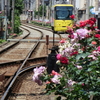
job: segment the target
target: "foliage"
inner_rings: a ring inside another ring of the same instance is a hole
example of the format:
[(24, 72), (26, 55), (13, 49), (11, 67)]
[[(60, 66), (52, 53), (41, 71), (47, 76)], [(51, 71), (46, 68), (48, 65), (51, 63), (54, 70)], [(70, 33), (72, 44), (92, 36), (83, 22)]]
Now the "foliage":
[[(39, 8), (39, 14), (41, 18), (43, 14), (43, 6), (42, 4)], [(46, 16), (46, 6), (44, 6), (44, 16)]]
[(18, 13), (14, 12), (19, 15), (20, 14), (22, 13), (24, 5), (23, 7), (23, 0), (15, 0), (15, 9), (19, 11), (17, 12)]
[(11, 24), (8, 24), (8, 34), (10, 34), (12, 29), (13, 28), (9, 25)]
[(33, 24), (40, 26), (42, 26), (42, 21), (36, 20), (32, 21)]
[(94, 6), (90, 6), (89, 9), (89, 15), (91, 15), (92, 14), (90, 10), (93, 8), (94, 8)]
[(35, 19), (38, 14), (38, 11), (37, 12), (35, 9), (34, 14)]
[(7, 40), (4, 40), (0, 39), (0, 44), (6, 41)]
[(94, 8), (94, 6), (90, 6), (89, 9)]
[(20, 31), (19, 27), (21, 23), (20, 22), (20, 15), (22, 12), (24, 6), (23, 5), (23, 0), (15, 0), (15, 6), (14, 19), (15, 19), (14, 24), (14, 31), (15, 33), (19, 33)]
[[(20, 31), (19, 27), (21, 23), (20, 23), (20, 15), (22, 12), (24, 6), (23, 6), (23, 0), (15, 0), (15, 6), (14, 6), (14, 33), (16, 33), (19, 34)], [(11, 11), (10, 11), (9, 21), (11, 21), (12, 18), (12, 16), (11, 16)], [(11, 1), (11, 5), (12, 5), (12, 1)], [(10, 23), (10, 27), (12, 23)], [(11, 10), (12, 10), (12, 9)]]
[(44, 22), (37, 20), (33, 20), (32, 23), (36, 25), (46, 27), (50, 28), (51, 26), (51, 22), (50, 21), (46, 22)]
[(19, 28), (20, 24), (20, 20), (19, 16), (15, 15), (15, 20), (14, 24), (15, 28), (14, 26), (14, 32), (18, 34), (20, 32)]
[[(35, 10), (34, 12), (35, 16), (34, 14), (35, 17), (39, 15), (41, 18), (43, 14), (43, 5), (40, 5), (38, 11)], [(46, 16), (46, 6), (44, 6), (44, 16)]]
[[(95, 18), (91, 18), (88, 20), (82, 21), (78, 23), (74, 23), (73, 27), (67, 27), (67, 33), (69, 34), (67, 39), (62, 39), (60, 42), (59, 48), (59, 52), (57, 55), (57, 62), (56, 62), (60, 67), (60, 71), (59, 73), (54, 71), (53, 70), (51, 74), (47, 74), (44, 70), (40, 71), (39, 69), (34, 69), (34, 71), (33, 80), (39, 84), (40, 85), (42, 85), (44, 81), (45, 82), (47, 83), (46, 88), (47, 93), (49, 94), (53, 92), (55, 95), (59, 95), (58, 96), (57, 100), (61, 100), (62, 95), (64, 98), (65, 96), (65, 100), (91, 100), (99, 100), (100, 92), (100, 34), (98, 34), (100, 31), (95, 25), (96, 20)], [(38, 83), (42, 82), (41, 83), (41, 84)]]

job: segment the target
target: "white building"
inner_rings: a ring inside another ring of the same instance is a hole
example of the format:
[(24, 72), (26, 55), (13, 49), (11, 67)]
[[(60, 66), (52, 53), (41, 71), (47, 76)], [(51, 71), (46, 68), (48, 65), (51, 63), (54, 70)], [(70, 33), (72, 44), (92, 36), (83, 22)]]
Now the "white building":
[[(78, 9), (82, 9), (82, 8), (86, 7), (86, 0), (76, 0), (76, 6)], [(90, 6), (94, 6), (95, 8), (95, 4), (96, 0), (88, 0), (90, 1), (89, 4)]]

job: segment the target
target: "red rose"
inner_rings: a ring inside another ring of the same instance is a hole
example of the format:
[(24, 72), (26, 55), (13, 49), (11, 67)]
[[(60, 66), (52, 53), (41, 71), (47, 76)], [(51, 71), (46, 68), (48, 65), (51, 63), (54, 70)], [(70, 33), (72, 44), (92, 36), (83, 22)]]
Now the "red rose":
[(68, 64), (68, 59), (65, 57), (61, 57), (60, 60), (61, 63), (64, 64)]
[[(95, 18), (91, 18), (88, 20), (86, 20), (86, 23), (90, 25), (90, 27), (93, 27), (94, 23), (95, 25), (96, 19)], [(94, 30), (94, 29), (93, 28), (93, 30)]]
[(91, 20), (95, 23), (97, 21), (95, 20), (97, 19), (93, 18), (88, 19)]
[(80, 25), (78, 26), (83, 27), (87, 26), (86, 25), (86, 22), (84, 21), (80, 21)]
[(69, 35), (68, 37), (72, 39), (74, 39), (74, 35)]
[(73, 52), (69, 55), (71, 56), (79, 54), (78, 53), (78, 51), (74, 51), (76, 52)]
[(73, 19), (75, 18), (75, 15), (71, 15), (70, 18)]
[(100, 40), (100, 34), (95, 34), (94, 36), (95, 38), (99, 38)]
[(83, 84), (82, 82), (82, 86), (85, 86), (84, 82)]
[(86, 38), (91, 38), (91, 36), (90, 35), (86, 35)]

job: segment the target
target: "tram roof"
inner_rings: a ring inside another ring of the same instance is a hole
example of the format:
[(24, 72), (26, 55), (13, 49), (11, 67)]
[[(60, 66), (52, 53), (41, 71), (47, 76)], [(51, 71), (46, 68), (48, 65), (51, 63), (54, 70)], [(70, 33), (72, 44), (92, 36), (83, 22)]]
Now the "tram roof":
[(56, 4), (52, 7), (61, 6), (74, 6), (71, 4)]

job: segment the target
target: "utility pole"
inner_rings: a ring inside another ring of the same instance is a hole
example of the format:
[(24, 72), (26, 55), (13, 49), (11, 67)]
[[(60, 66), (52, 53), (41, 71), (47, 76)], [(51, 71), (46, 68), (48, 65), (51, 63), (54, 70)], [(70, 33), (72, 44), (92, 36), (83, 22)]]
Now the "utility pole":
[(98, 11), (99, 4), (99, 0), (95, 0), (95, 11)]
[(90, 3), (89, 5), (90, 1), (91, 0), (86, 0), (86, 20), (89, 19), (89, 9)]
[[(2, 18), (3, 20), (2, 15), (0, 15), (0, 34), (2, 34), (2, 38), (4, 38), (4, 37), (3, 34), (4, 36), (3, 29), (3, 22)], [(3, 2), (5, 1), (1, 0), (1, 6), (0, 4), (1, 10), (2, 12), (3, 10), (3, 12), (0, 13), (3, 13), (4, 12), (4, 4)], [(1, 37), (0, 36), (0, 38), (1, 38)]]
[(49, 3), (49, 19), (51, 22), (51, 17), (52, 11), (51, 13), (52, 4), (52, 0), (50, 0)]
[[(99, 0), (95, 0), (95, 11), (96, 11), (95, 15), (97, 19), (97, 23), (96, 23), (98, 27), (99, 30), (100, 28), (100, 18), (99, 5)], [(99, 32), (99, 34), (100, 34), (100, 33)]]
[(99, 9), (98, 10), (99, 4), (99, 0), (95, 0), (95, 17), (97, 18), (98, 17), (98, 13)]
[(39, 11), (40, 0), (38, 0), (38, 21), (39, 19), (39, 14), (40, 16)]
[(1, 10), (4, 11), (4, 0), (1, 0), (1, 4), (0, 7), (1, 5)]
[[(4, 26), (2, 27), (6, 30), (2, 30), (6, 32), (2, 33), (4, 34), (4, 38), (6, 41), (7, 37), (7, 32), (8, 34), (7, 25), (7, 5), (8, 7), (7, 3), (8, 4), (7, 0), (5, 0), (4, 5), (4, 15), (5, 17), (4, 22)], [(2, 22), (2, 24), (3, 24), (3, 23)]]
[[(44, 23), (44, 0), (42, 0), (42, 5), (43, 7), (42, 12), (43, 10), (42, 15), (42, 20)], [(42, 25), (43, 25), (43, 24), (42, 23)]]
[(72, 3), (74, 7), (74, 11), (73, 9), (74, 13), (74, 14), (76, 18), (76, 22), (78, 19), (78, 9), (76, 7), (76, 0), (72, 0), (74, 1)]
[(15, 5), (15, 0), (12, 0), (12, 33), (14, 33), (14, 5), (15, 7), (14, 3)]
[(72, 4), (73, 0), (70, 0), (70, 4)]
[(76, 0), (72, 0), (71, 3), (74, 7), (74, 14), (76, 14)]
[(52, 0), (52, 7), (54, 5), (54, 1), (56, 0)]

